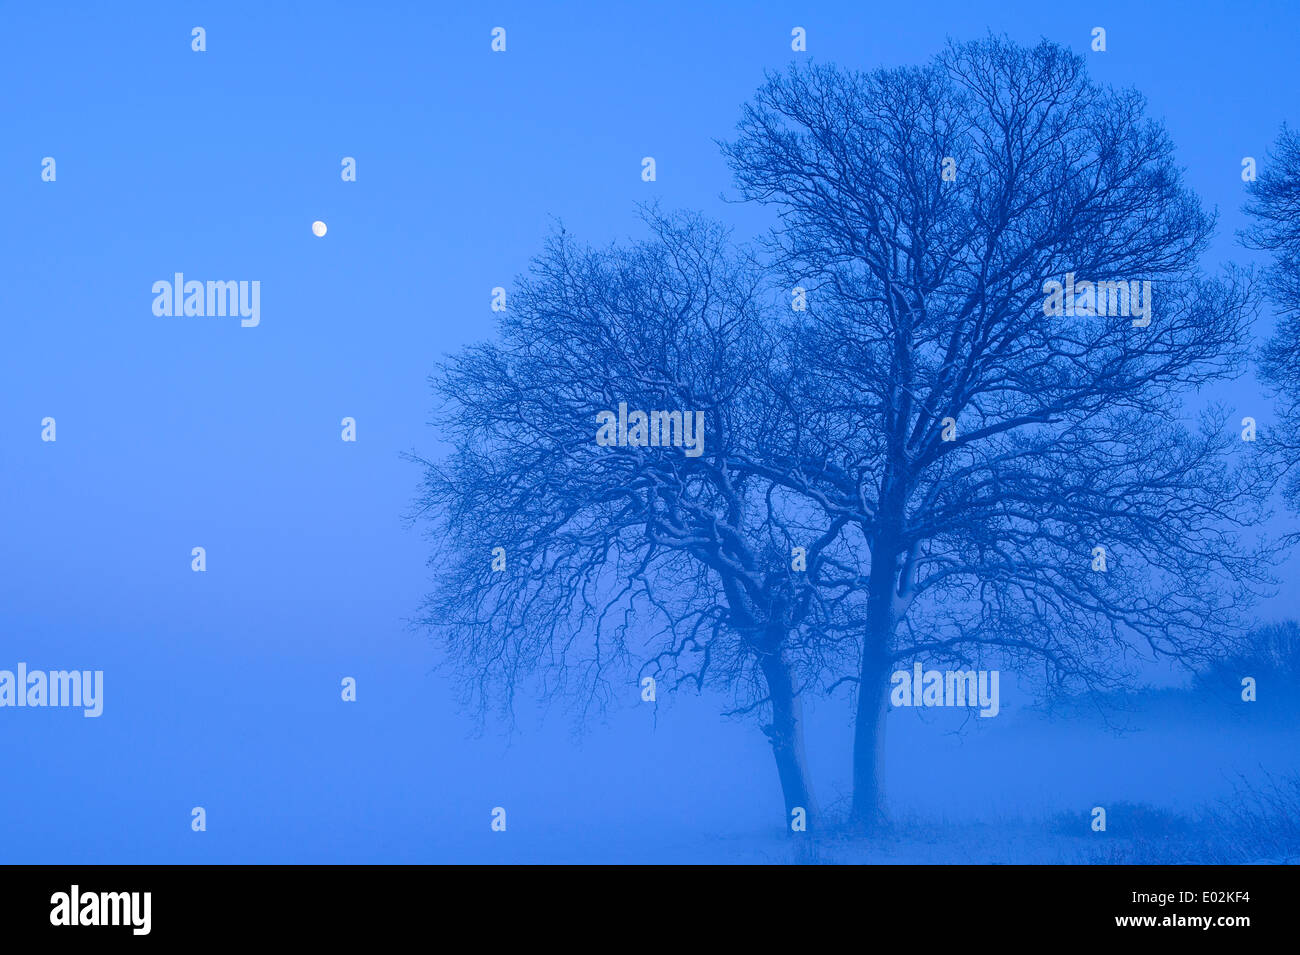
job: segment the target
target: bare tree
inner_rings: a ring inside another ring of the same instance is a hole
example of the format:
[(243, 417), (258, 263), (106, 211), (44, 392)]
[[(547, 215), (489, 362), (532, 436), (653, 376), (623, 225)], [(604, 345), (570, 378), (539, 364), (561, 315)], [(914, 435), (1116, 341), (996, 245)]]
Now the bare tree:
[[(605, 706), (633, 674), (654, 677), (663, 688), (719, 686), (735, 693), (734, 713), (766, 713), (763, 728), (771, 743), (788, 814), (801, 808), (814, 826), (819, 812), (804, 752), (802, 698), (805, 686), (841, 669), (852, 646), (811, 627), (835, 596), (838, 585), (821, 585), (818, 574), (837, 549), (842, 522), (806, 505), (786, 487), (741, 468), (777, 411), (763, 381), (779, 319), (765, 303), (761, 272), (731, 248), (726, 231), (695, 216), (649, 214), (650, 241), (599, 251), (580, 248), (560, 231), (508, 299), (499, 342), (470, 348), (444, 365), (432, 381), (444, 402), (436, 424), (452, 450), (442, 461), (428, 462), (419, 506), (439, 547), (430, 563), (437, 582), (423, 621), (443, 637), (467, 695), (483, 707), (498, 701), (508, 709), (526, 679), (536, 677), (542, 698), (576, 695), (583, 715)], [(622, 405), (631, 412), (675, 411), (688, 429), (697, 410), (704, 422), (698, 449), (632, 437), (618, 446), (597, 442), (599, 422)], [(805, 548), (806, 571), (791, 559), (794, 547)]]
[(1045, 673), (1046, 685), (1098, 688), (1128, 681), (1137, 653), (1189, 660), (1222, 652), (1262, 575), (1260, 557), (1239, 540), (1241, 529), (1259, 518), (1260, 479), (1232, 463), (1236, 436), (1215, 408), (1188, 424), (1183, 398), (1201, 386), (1237, 373), (1244, 350), (1250, 296), (1232, 275), (1209, 281), (1197, 271), (1214, 223), (1181, 182), (1169, 142), (1135, 92), (1103, 90), (1087, 80), (1081, 58), (1047, 42), (1030, 49), (991, 38), (950, 47), (929, 66), (858, 73), (816, 66), (771, 76), (744, 112), (735, 141), (725, 146), (742, 198), (772, 205), (780, 216), (772, 248), (789, 284), (808, 287), (809, 311), (785, 389), (809, 406), (767, 431), (767, 441), (746, 465), (859, 529), (870, 555), (860, 586), (866, 607), (845, 604), (837, 625), (857, 628), (858, 645), (853, 818), (866, 827), (884, 819), (884, 737), (891, 673), (899, 663), (924, 657), (969, 663), (988, 659)]
[(1274, 253), (1272, 265), (1266, 270), (1264, 288), (1276, 314), (1276, 326), (1260, 357), (1259, 375), (1275, 394), (1280, 415), (1279, 426), (1269, 431), (1265, 449), (1279, 473), (1286, 478), (1285, 493), (1292, 510), (1300, 511), (1300, 440), (1296, 435), (1300, 426), (1300, 133), (1283, 127), (1258, 179), (1248, 186), (1249, 198), (1246, 210), (1257, 222), (1243, 237), (1247, 247)]

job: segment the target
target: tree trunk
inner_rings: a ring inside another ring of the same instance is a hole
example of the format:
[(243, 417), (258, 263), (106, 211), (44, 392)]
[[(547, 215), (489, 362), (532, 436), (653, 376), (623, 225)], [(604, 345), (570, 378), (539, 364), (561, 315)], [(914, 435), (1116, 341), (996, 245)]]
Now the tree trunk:
[(883, 828), (887, 819), (885, 792), (885, 757), (886, 725), (889, 703), (891, 660), (877, 649), (868, 647), (869, 652), (864, 652), (857, 697), (857, 708), (854, 731), (852, 824), (862, 831), (873, 832)]
[(794, 809), (804, 809), (807, 831), (813, 831), (820, 824), (820, 812), (814, 793), (805, 751), (802, 703), (795, 691), (793, 673), (778, 651), (761, 656), (760, 664), (767, 686), (772, 712), (772, 722), (763, 728), (771, 744), (782, 788), (786, 810), (785, 827), (790, 832)]
[(861, 831), (872, 832), (883, 828), (887, 818), (885, 791), (885, 734), (889, 705), (890, 678), (893, 662), (891, 654), (896, 626), (894, 599), (897, 582), (898, 550), (885, 541), (878, 541), (872, 552), (872, 566), (868, 586), (867, 627), (863, 641), (854, 732), (852, 824)]

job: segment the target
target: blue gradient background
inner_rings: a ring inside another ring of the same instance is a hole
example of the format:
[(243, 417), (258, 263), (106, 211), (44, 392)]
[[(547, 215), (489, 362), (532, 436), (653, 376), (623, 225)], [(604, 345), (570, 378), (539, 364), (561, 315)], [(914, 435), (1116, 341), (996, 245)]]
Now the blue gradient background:
[[(0, 667), (104, 669), (105, 715), (94, 721), (71, 709), (0, 709), (0, 862), (710, 861), (781, 858), (779, 789), (765, 740), (752, 724), (719, 717), (726, 701), (708, 696), (629, 705), (578, 734), (561, 706), (524, 708), (513, 737), (459, 713), (432, 642), (407, 626), (427, 588), (426, 543), (404, 521), (421, 475), (402, 452), (438, 453), (427, 377), (442, 354), (495, 334), (489, 291), (523, 271), (555, 219), (594, 245), (637, 233), (636, 204), (649, 199), (726, 218), (744, 239), (766, 227), (765, 211), (724, 202), (730, 177), (718, 149), (767, 69), (789, 62), (791, 27), (805, 26), (813, 59), (861, 69), (924, 62), (952, 39), (1002, 32), (1024, 43), (1046, 37), (1086, 54), (1094, 78), (1140, 89), (1174, 138), (1191, 187), (1221, 215), (1216, 257), (1252, 261), (1232, 240), (1242, 221), (1241, 157), (1263, 158), (1282, 121), (1300, 122), (1295, 54), (1300, 12), (1295, 4), (1130, 3), (664, 4), (493, 4), (475, 12), (431, 4), (7, 4), (0, 50)], [(1050, 733), (979, 726), (953, 737), (944, 721), (896, 714), (889, 729), (890, 797), (897, 811), (976, 821), (1089, 805), (1111, 793), (1187, 805), (1216, 791), (1233, 760), (1260, 761), (1233, 742), (1211, 771), (1174, 735), (1153, 749), (1081, 724)], [(180, 270), (189, 278), (261, 280), (261, 327), (244, 330), (236, 319), (155, 318), (150, 285)], [(812, 704), (809, 756), (824, 802), (847, 793), (851, 709), (844, 695)], [(1214, 395), (1268, 422), (1251, 380)], [(1298, 614), (1293, 587), (1260, 608), (1265, 620)], [(1088, 53), (1091, 27), (1108, 29), (1108, 53)], [(509, 833), (489, 832), (490, 809), (509, 809)], [(1021, 700), (1006, 681), (1002, 711), (1014, 723)], [(207, 547), (208, 573), (190, 572), (190, 548)], [(358, 679), (358, 703), (339, 701), (341, 677)], [(490, 29), (508, 28), (508, 53), (490, 52)], [(357, 444), (338, 440), (343, 416), (358, 420)], [(340, 181), (341, 157), (357, 158), (358, 182)], [(207, 808), (208, 832), (190, 831), (192, 806)], [(643, 155), (657, 158), (658, 182), (640, 181)], [(57, 159), (58, 182), (41, 182), (41, 157)], [(40, 420), (57, 418), (58, 442), (40, 441)], [(207, 53), (189, 49), (194, 25), (207, 28)]]

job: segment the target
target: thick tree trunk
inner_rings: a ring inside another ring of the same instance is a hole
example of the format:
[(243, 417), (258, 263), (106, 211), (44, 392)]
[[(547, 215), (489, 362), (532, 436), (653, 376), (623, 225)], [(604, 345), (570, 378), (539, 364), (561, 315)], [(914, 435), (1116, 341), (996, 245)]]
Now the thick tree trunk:
[(760, 665), (766, 681), (772, 713), (772, 722), (763, 728), (771, 744), (783, 793), (786, 811), (785, 826), (790, 831), (794, 810), (802, 807), (805, 815), (807, 830), (812, 832), (820, 824), (820, 813), (814, 793), (805, 751), (802, 703), (795, 690), (793, 673), (778, 651), (761, 657)]
[(873, 547), (871, 573), (868, 587), (867, 626), (863, 641), (854, 732), (852, 824), (860, 830), (869, 832), (881, 829), (887, 821), (885, 791), (885, 734), (889, 705), (890, 678), (893, 662), (891, 654), (897, 622), (895, 615), (895, 592), (897, 585), (898, 550), (887, 536)]
[(887, 818), (885, 791), (885, 756), (886, 726), (889, 704), (891, 662), (887, 656), (873, 649), (871, 653), (864, 653), (857, 696), (857, 708), (854, 732), (852, 822), (856, 828), (869, 832), (877, 831), (885, 825)]

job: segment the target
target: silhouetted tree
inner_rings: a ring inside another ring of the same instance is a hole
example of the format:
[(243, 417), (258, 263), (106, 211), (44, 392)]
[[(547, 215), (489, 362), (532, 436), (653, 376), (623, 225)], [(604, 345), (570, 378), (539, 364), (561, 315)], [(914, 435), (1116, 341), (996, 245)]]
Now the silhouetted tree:
[[(769, 427), (749, 466), (859, 529), (869, 551), (864, 608), (837, 619), (858, 633), (853, 817), (868, 827), (884, 818), (884, 732), (892, 670), (919, 657), (969, 664), (992, 660), (1044, 673), (1050, 685), (1109, 686), (1129, 679), (1137, 651), (1189, 661), (1223, 652), (1260, 575), (1260, 562), (1238, 540), (1238, 530), (1258, 518), (1259, 483), (1231, 461), (1237, 435), (1212, 408), (1195, 427), (1184, 425), (1183, 398), (1196, 388), (1235, 373), (1244, 354), (1248, 293), (1232, 276), (1210, 281), (1197, 271), (1214, 223), (1182, 183), (1164, 130), (1144, 117), (1140, 95), (1092, 85), (1079, 57), (1045, 41), (1031, 50), (993, 38), (950, 47), (929, 66), (858, 73), (814, 65), (771, 76), (744, 112), (736, 140), (725, 147), (742, 198), (775, 206), (774, 254), (789, 283), (809, 288), (809, 308), (785, 388), (806, 407)], [(1090, 316), (1082, 284), (1069, 302), (1079, 314), (1048, 317), (1050, 282), (1068, 283), (1067, 272), (1079, 281), (1151, 281), (1150, 319), (1123, 312), (1118, 290)]]
[[(428, 462), (419, 511), (433, 522), (435, 589), (423, 621), (442, 636), (468, 693), (482, 707), (498, 701), (509, 708), (526, 677), (537, 676), (544, 699), (574, 693), (585, 710), (604, 706), (630, 672), (656, 678), (662, 688), (716, 685), (736, 692), (736, 712), (763, 711), (788, 812), (802, 806), (815, 826), (818, 812), (804, 751), (801, 693), (823, 673), (841, 671), (846, 646), (809, 626), (848, 585), (822, 584), (819, 577), (840, 543), (841, 522), (805, 505), (788, 488), (736, 465), (751, 456), (776, 409), (764, 377), (780, 319), (764, 301), (761, 272), (729, 247), (726, 231), (695, 216), (650, 214), (651, 240), (601, 251), (581, 249), (563, 232), (555, 235), (510, 298), (500, 323), (500, 342), (468, 348), (443, 366), (432, 381), (444, 404), (435, 424), (452, 449), (443, 461)], [(703, 412), (700, 454), (683, 446), (601, 446), (596, 439), (601, 412), (617, 412), (621, 402), (631, 411)], [(792, 548), (806, 548), (807, 571), (792, 568)], [(493, 570), (493, 548), (503, 548), (506, 570)]]
[(1284, 126), (1257, 180), (1249, 185), (1247, 211), (1257, 222), (1244, 236), (1246, 246), (1275, 253), (1272, 265), (1265, 272), (1264, 288), (1276, 314), (1276, 326), (1260, 357), (1260, 377), (1276, 394), (1280, 416), (1278, 427), (1269, 430), (1266, 449), (1282, 474), (1290, 476), (1284, 489), (1291, 508), (1300, 511), (1300, 438), (1296, 437), (1300, 429), (1300, 135)]

